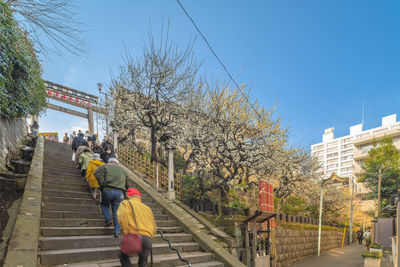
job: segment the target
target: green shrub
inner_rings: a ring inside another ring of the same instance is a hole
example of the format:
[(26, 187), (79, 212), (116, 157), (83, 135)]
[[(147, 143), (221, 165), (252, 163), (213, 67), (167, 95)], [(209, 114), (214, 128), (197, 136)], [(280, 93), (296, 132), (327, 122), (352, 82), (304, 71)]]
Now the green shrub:
[(383, 258), (383, 254), (379, 252), (365, 252), (360, 255), (364, 258)]
[(370, 246), (370, 248), (383, 249), (383, 246), (375, 243), (371, 243), (373, 244), (370, 244), (369, 248)]
[(24, 117), (30, 114), (39, 114), (46, 105), (46, 93), (45, 86), (41, 77), (41, 68), (33, 47), (28, 38), (26, 33), (20, 28), (13, 17), (9, 7), (3, 0), (0, 0), (0, 117), (8, 119)]

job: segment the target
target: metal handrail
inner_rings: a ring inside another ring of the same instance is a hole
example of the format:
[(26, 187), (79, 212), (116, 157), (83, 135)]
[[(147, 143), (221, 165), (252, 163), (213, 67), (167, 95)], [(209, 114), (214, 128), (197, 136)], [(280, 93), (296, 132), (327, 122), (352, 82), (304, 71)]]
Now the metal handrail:
[(180, 252), (179, 250), (172, 246), (170, 241), (164, 237), (162, 230), (158, 230), (159, 234), (160, 232), (161, 238), (162, 240), (167, 241), (170, 249), (174, 251), (176, 251), (177, 254), (179, 258), (179, 260), (186, 263), (188, 267), (191, 267), (191, 263), (189, 262), (190, 261), (181, 257)]

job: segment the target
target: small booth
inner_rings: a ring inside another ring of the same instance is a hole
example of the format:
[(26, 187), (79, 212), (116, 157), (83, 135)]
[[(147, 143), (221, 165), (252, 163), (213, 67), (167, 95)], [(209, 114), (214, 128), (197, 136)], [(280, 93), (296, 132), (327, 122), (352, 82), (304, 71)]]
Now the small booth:
[(243, 221), (242, 226), (242, 235), (244, 238), (244, 246), (246, 249), (246, 258), (245, 262), (246, 266), (259, 267), (270, 267), (270, 261), (271, 263), (270, 254), (270, 246), (271, 220), (278, 214), (272, 211), (256, 211), (256, 213)]

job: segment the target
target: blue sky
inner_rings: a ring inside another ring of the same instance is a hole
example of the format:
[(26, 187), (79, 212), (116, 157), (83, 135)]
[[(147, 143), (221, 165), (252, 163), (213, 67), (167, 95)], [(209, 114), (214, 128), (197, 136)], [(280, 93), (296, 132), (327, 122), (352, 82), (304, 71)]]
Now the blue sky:
[[(365, 103), (365, 129), (379, 126), (381, 117), (395, 113), (400, 114), (400, 72), (400, 1), (340, 0), (331, 1), (309, 0), (283, 1), (181, 0), (219, 56), (240, 84), (248, 84), (251, 88), (251, 97), (268, 106), (278, 104), (277, 113), (290, 128), (290, 143), (305, 147), (320, 141), (324, 128), (335, 127), (335, 136), (348, 135), (348, 127), (361, 122), (362, 102)], [(197, 60), (203, 63), (200, 73), (221, 78), (225, 74), (175, 0), (121, 1), (78, 1), (81, 20), (87, 30), (83, 37), (90, 44), (88, 54), (82, 57), (68, 55), (42, 58), (44, 78), (59, 83), (97, 95), (97, 82), (109, 84), (111, 75), (122, 61), (124, 45), (129, 49), (132, 55), (139, 55), (151, 26), (154, 35), (159, 36), (162, 21), (170, 20), (170, 40), (184, 47), (191, 38), (197, 38), (194, 50)], [(58, 131), (60, 135), (71, 128), (87, 128), (87, 122), (83, 119), (49, 110), (40, 120), (41, 131)]]

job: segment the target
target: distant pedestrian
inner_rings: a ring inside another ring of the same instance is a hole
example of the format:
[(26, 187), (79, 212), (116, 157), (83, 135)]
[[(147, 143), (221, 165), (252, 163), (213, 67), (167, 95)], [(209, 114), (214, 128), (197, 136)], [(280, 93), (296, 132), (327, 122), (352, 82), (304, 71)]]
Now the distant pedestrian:
[(82, 133), (78, 133), (78, 134), (72, 141), (72, 150), (76, 152), (76, 150), (77, 150), (79, 146), (83, 145), (83, 144), (86, 140), (84, 139), (84, 135)]
[(91, 161), (93, 156), (92, 155), (91, 150), (88, 148), (86, 148), (82, 151), (84, 152), (80, 154), (79, 159), (79, 164), (81, 168), (81, 176), (84, 180), (86, 176), (86, 170), (87, 172), (89, 162)]
[(100, 156), (104, 151), (101, 145), (100, 146), (100, 141), (98, 141), (100, 140), (96, 141), (92, 148), (93, 153), (98, 153)]
[(120, 226), (118, 222), (117, 215), (117, 210), (120, 204), (124, 199), (124, 194), (128, 186), (128, 176), (126, 172), (117, 164), (119, 164), (118, 160), (114, 158), (110, 158), (108, 163), (98, 168), (94, 174), (99, 184), (100, 188), (102, 192), (101, 204), (101, 209), (105, 218), (105, 227), (108, 227), (112, 225), (110, 210), (110, 205), (112, 210), (114, 226), (114, 236), (118, 237), (120, 233)]
[(89, 146), (88, 142), (84, 140), (82, 144), (82, 145), (79, 146), (76, 151), (76, 163), (79, 164), (79, 159), (80, 155), (84, 152), (85, 149), (89, 149), (89, 150), (92, 154), (92, 151)]
[(74, 132), (70, 135), (70, 142), (72, 142), (73, 141), (76, 136), (77, 138), (76, 131), (72, 131)]
[[(153, 213), (151, 209), (148, 206), (141, 202), (141, 193), (135, 188), (129, 188), (127, 191), (128, 200), (122, 201), (117, 212), (118, 220), (120, 224), (123, 235), (136, 234), (141, 238), (142, 244), (142, 250), (139, 256), (138, 263), (138, 267), (146, 267), (149, 253), (151, 253), (152, 245), (152, 238), (156, 231), (156, 225)], [(121, 246), (121, 251), (120, 262), (123, 267), (133, 266), (130, 261), (128, 254), (123, 251), (124, 247), (123, 248), (124, 237)]]
[(101, 144), (104, 150), (105, 150), (105, 147), (108, 146), (111, 148), (112, 152), (113, 153), (114, 153), (114, 149), (112, 141), (112, 139), (113, 138), (109, 137)]
[(100, 155), (98, 153), (94, 153), (91, 161), (89, 161), (88, 167), (86, 173), (86, 181), (88, 182), (90, 190), (91, 190), (92, 198), (95, 199), (97, 198), (97, 191), (99, 187), (98, 181), (94, 175), (96, 170), (105, 163), (100, 159)]
[(109, 158), (114, 158), (115, 156), (113, 152), (111, 147), (107, 145), (104, 148), (104, 150), (102, 154), (101, 155), (101, 159), (106, 163), (108, 163)]
[(33, 136), (37, 137), (39, 133), (39, 126), (37, 122), (38, 121), (33, 121), (32, 125), (30, 127), (31, 133)]
[(363, 230), (360, 228), (357, 232), (357, 238), (359, 242), (359, 244), (362, 244), (363, 236)]
[(67, 134), (66, 132), (63, 138), (63, 142), (64, 144), (68, 144), (69, 142), (68, 132)]
[(88, 141), (88, 142), (92, 140), (92, 136), (90, 134), (88, 130), (85, 132), (84, 139)]
[(366, 231), (363, 236), (363, 238), (365, 241), (366, 248), (367, 246), (368, 248), (371, 242), (371, 227), (368, 227)]
[(93, 134), (92, 137), (92, 141), (94, 145), (98, 139), (97, 138), (97, 134)]

